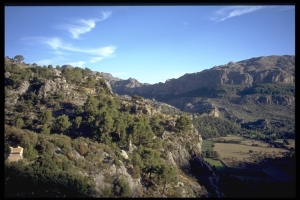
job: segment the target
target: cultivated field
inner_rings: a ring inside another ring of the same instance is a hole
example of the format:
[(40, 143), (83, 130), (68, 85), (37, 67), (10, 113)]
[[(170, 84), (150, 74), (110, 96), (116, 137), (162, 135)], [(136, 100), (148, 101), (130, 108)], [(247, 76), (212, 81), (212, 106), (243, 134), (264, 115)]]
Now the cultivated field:
[[(270, 158), (281, 157), (284, 152), (288, 152), (288, 150), (281, 148), (277, 148), (269, 147), (268, 148), (269, 144), (262, 141), (255, 140), (241, 137), (242, 136), (226, 136), (228, 137), (213, 138), (215, 139), (203, 141), (202, 151), (206, 151), (206, 149), (212, 149), (211, 145), (213, 142), (215, 146), (213, 150), (218, 152), (220, 156), (219, 158), (223, 164), (230, 168), (245, 169), (252, 169), (261, 170), (264, 164), (263, 162), (264, 158)], [(240, 141), (240, 144), (226, 143), (219, 143), (216, 141), (225, 141), (229, 140), (234, 141)], [(289, 140), (289, 147), (295, 147), (295, 143), (294, 140)]]
[[(265, 158), (269, 158), (274, 157), (281, 156), (283, 152), (288, 152), (288, 150), (279, 148), (262, 147), (264, 146), (259, 147), (241, 144), (219, 143), (215, 143), (215, 145), (214, 150), (218, 152), (220, 156), (220, 159), (225, 165), (229, 167), (242, 168), (248, 168), (247, 163), (249, 164), (254, 163), (258, 163), (264, 159)], [(250, 149), (254, 153), (249, 153)]]

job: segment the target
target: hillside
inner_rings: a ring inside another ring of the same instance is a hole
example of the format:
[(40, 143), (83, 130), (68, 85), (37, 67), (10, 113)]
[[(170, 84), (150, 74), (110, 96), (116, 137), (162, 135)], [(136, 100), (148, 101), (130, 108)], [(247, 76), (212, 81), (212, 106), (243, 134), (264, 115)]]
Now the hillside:
[[(202, 139), (222, 136), (243, 134), (244, 138), (261, 138), (271, 145), (279, 145), (273, 140), (283, 137), (294, 137), (294, 83), (278, 83), (286, 78), (275, 78), (274, 82), (252, 83), (252, 85), (234, 84), (224, 84), (208, 87), (199, 87), (189, 91), (173, 94), (166, 90), (168, 94), (158, 93), (154, 96), (144, 95), (132, 91), (146, 91), (156, 85), (142, 84), (132, 78), (125, 81), (114, 77), (107, 73), (94, 72), (87, 68), (83, 69), (66, 65), (62, 66), (40, 66), (18, 62), (5, 57), (5, 129), (4, 133), (5, 169), (5, 197), (137, 197), (196, 197), (201, 198), (235, 196), (235, 186), (242, 183), (228, 177), (221, 176), (214, 166), (205, 161), (202, 149)], [(293, 183), (276, 183), (266, 184), (258, 190), (255, 184), (243, 182), (239, 190), (251, 195), (254, 189), (256, 194), (273, 195), (264, 191), (270, 187), (283, 187), (293, 195), (291, 187)], [(269, 65), (264, 65), (269, 71), (283, 70), (286, 62), (292, 63), (290, 56), (281, 60), (275, 56), (271, 64), (276, 60), (278, 69)], [(23, 155), (18, 162), (11, 162), (10, 147), (18, 147), (23, 149)], [(115, 91), (115, 83), (120, 83), (119, 88), (126, 81), (125, 93)], [(294, 159), (295, 148), (287, 150), (287, 159)], [(227, 67), (228, 74), (235, 70), (235, 64), (229, 63)], [(267, 59), (254, 59), (253, 63), (265, 63)], [(293, 69), (288, 67), (282, 74), (292, 74)], [(239, 65), (250, 66), (249, 60), (241, 61)], [(227, 68), (219, 66), (206, 71), (221, 70)], [(260, 71), (254, 68), (245, 67), (243, 71)], [(177, 78), (166, 82), (170, 82), (177, 83)], [(279, 148), (288, 148), (283, 143)], [(225, 181), (234, 181), (233, 186)], [(17, 181), (20, 187), (14, 187)]]
[[(114, 93), (131, 95), (136, 94), (151, 99), (155, 99), (173, 106), (185, 112), (203, 115), (204, 114), (225, 118), (242, 127), (252, 131), (257, 130), (262, 132), (268, 135), (274, 132), (280, 137), (291, 137), (294, 135), (295, 113), (295, 56), (283, 55), (285, 56), (269, 56), (253, 58), (237, 62), (232, 62), (196, 73), (186, 74), (177, 79), (168, 80), (164, 83), (153, 84), (153, 85), (139, 83), (138, 80), (131, 78), (127, 80), (122, 80), (108, 79)], [(260, 120), (266, 120), (267, 125), (260, 124)]]
[[(147, 100), (139, 96), (120, 96), (113, 93), (109, 84), (100, 73), (95, 73), (88, 69), (65, 67), (61, 69), (58, 65), (55, 69), (50, 65), (46, 67), (27, 65), (6, 59), (5, 66), (5, 130), (4, 134), (5, 166), (5, 197), (12, 197), (223, 197), (224, 195), (217, 187), (219, 179), (213, 170), (212, 166), (205, 162), (201, 156), (201, 136), (193, 126), (191, 119), (181, 113), (171, 115), (162, 113), (162, 109), (177, 110), (170, 106), (153, 101)], [(13, 162), (8, 159), (11, 147), (17, 147), (24, 148), (23, 157), (17, 162)], [(200, 169), (202, 173), (195, 175), (195, 163), (201, 163)], [(19, 187), (14, 187), (17, 181)]]

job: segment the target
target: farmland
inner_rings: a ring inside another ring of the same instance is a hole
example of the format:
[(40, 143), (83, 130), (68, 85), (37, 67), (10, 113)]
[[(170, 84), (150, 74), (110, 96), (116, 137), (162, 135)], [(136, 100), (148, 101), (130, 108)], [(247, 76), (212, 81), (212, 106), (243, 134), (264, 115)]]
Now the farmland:
[[(203, 140), (202, 147), (202, 152), (205, 152), (207, 150), (212, 150), (217, 151), (219, 155), (219, 159), (205, 158), (206, 161), (213, 165), (221, 172), (227, 174), (233, 175), (239, 178), (251, 177), (255, 179), (275, 180), (276, 179), (282, 181), (291, 179), (291, 177), (283, 171), (268, 163), (268, 159), (273, 158), (278, 158), (283, 157), (284, 154), (290, 151), (286, 149), (280, 148), (269, 147), (269, 144), (262, 141), (255, 140), (238, 136), (230, 136), (226, 137), (215, 138), (210, 140)], [(295, 147), (295, 140), (289, 140), (289, 147)], [(285, 178), (281, 177), (284, 173)]]

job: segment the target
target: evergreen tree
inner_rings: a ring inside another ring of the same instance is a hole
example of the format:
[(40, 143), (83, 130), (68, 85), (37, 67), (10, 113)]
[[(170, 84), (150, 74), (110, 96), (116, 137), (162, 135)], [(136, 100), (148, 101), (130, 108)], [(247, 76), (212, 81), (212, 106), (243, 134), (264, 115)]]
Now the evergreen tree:
[(41, 120), (42, 124), (50, 124), (52, 120), (52, 111), (50, 110), (43, 110), (41, 113), (40, 118), (40, 122)]
[(184, 115), (182, 116), (176, 120), (176, 128), (177, 128), (182, 131), (186, 131), (191, 129), (192, 127), (192, 122), (190, 118), (188, 116)]
[(71, 125), (71, 121), (70, 123), (68, 116), (64, 114), (60, 116), (59, 116), (56, 121), (56, 126), (57, 130), (58, 130), (62, 133), (66, 132)]

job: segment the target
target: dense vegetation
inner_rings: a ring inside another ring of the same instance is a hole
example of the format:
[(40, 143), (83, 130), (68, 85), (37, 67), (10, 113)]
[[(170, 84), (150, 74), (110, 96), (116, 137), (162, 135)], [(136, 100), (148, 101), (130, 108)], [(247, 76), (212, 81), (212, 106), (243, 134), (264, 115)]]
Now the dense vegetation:
[(235, 135), (239, 134), (242, 131), (241, 127), (237, 124), (232, 122), (227, 119), (222, 118), (218, 118), (207, 116), (203, 116), (205, 117), (199, 117), (193, 120), (194, 125), (197, 130), (201, 133), (203, 139), (213, 138), (218, 137), (222, 137), (226, 136), (230, 134)]
[(244, 85), (231, 85), (225, 84), (217, 86), (209, 87), (201, 87), (195, 90), (189, 91), (185, 93), (174, 95), (166, 95), (163, 97), (156, 97), (158, 100), (165, 101), (175, 98), (186, 97), (200, 97), (198, 96), (211, 98), (228, 97), (234, 97), (242, 95), (251, 95), (255, 94), (272, 95), (290, 95), (294, 96), (295, 94), (295, 85), (291, 84), (259, 83), (261, 84), (254, 84), (253, 86), (249, 87), (248, 87)]
[(295, 85), (293, 84), (276, 84), (266, 83), (264, 84), (256, 84), (251, 87), (250, 87), (238, 92), (239, 95), (246, 95), (257, 94), (276, 95), (290, 95), (294, 96), (295, 94)]

